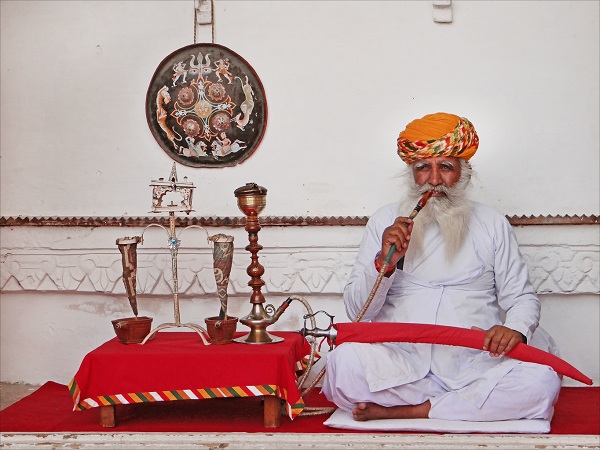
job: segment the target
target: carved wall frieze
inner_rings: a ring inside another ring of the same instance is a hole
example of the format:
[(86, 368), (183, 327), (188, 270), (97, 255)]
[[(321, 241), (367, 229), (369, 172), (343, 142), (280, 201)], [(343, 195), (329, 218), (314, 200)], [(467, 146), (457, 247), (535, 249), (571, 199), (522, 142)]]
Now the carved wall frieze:
[(599, 293), (600, 261), (599, 246), (584, 246), (572, 245), (567, 247), (531, 246), (520, 246), (523, 257), (529, 268), (531, 280), (538, 293)]
[[(69, 291), (79, 293), (103, 293), (117, 295), (125, 295), (120, 256), (114, 248), (76, 250), (47, 249), (3, 249), (1, 258), (0, 285), (3, 292), (16, 291)], [(335, 247), (263, 248), (259, 261), (265, 268), (263, 292), (285, 294), (341, 294), (359, 249), (355, 246)], [(600, 262), (598, 245), (570, 245), (566, 246), (522, 245), (521, 251), (528, 265), (533, 285), (539, 293), (551, 293), (574, 294), (599, 292)], [(215, 297), (216, 285), (213, 273), (212, 254), (209, 249), (198, 249), (193, 251), (181, 251), (178, 260), (179, 291), (182, 296), (201, 297)], [(140, 295), (171, 295), (171, 261), (167, 251), (160, 249), (144, 249), (138, 252), (138, 277), (137, 290)], [(249, 277), (246, 272), (249, 262), (249, 255), (238, 249), (235, 253), (228, 291), (230, 295), (245, 295), (251, 291), (248, 285)]]
[[(153, 224), (159, 224), (168, 225), (168, 217), (147, 216), (149, 217), (0, 217), (0, 227), (40, 226), (57, 227), (141, 227)], [(259, 219), (261, 226), (276, 226), (280, 227), (293, 226), (364, 226), (368, 220), (368, 216), (324, 217), (274, 216), (266, 216)], [(595, 215), (563, 215), (523, 216), (506, 216), (510, 223), (514, 226), (541, 225), (592, 225), (600, 223), (599, 217)], [(221, 227), (244, 227), (246, 222), (245, 217), (178, 217), (175, 224), (179, 227), (193, 225)]]
[[(2, 255), (0, 281), (1, 291), (66, 291), (103, 293), (119, 295), (126, 294), (122, 279), (121, 257), (111, 249), (99, 249), (84, 254), (72, 251), (11, 253)], [(263, 250), (260, 259), (266, 271), (262, 278), (266, 282), (263, 292), (290, 293), (341, 293), (343, 286), (356, 257), (356, 249), (323, 248), (316, 251), (312, 249), (295, 249), (291, 252), (279, 249)], [(212, 251), (204, 249), (194, 252), (180, 252), (178, 259), (178, 286), (181, 296), (214, 296), (216, 292), (216, 283), (213, 272)], [(138, 251), (137, 292), (143, 295), (166, 295), (171, 293), (171, 260), (169, 254), (162, 250)], [(230, 295), (249, 293), (247, 269), (249, 261), (248, 254), (235, 255), (228, 290)]]

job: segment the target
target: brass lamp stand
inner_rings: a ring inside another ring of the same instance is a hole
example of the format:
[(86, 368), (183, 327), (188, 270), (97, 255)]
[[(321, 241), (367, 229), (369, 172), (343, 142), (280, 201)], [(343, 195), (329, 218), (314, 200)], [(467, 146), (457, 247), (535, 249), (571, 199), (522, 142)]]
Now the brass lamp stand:
[[(251, 329), (249, 334), (236, 339), (236, 342), (252, 344), (264, 344), (280, 342), (284, 339), (271, 335), (266, 331), (267, 327), (277, 321), (280, 314), (276, 313), (272, 305), (263, 306), (265, 299), (260, 289), (265, 284), (261, 277), (264, 273), (264, 268), (258, 261), (258, 252), (263, 248), (258, 242), (258, 233), (261, 229), (258, 217), (266, 205), (266, 189), (254, 183), (249, 183), (233, 191), (237, 199), (238, 207), (247, 219), (245, 229), (248, 233), (249, 243), (245, 248), (251, 253), (251, 263), (246, 270), (251, 279), (248, 284), (252, 289), (250, 300), (252, 307), (250, 314), (240, 319), (240, 322)], [(271, 315), (266, 311), (271, 311)]]
[[(177, 263), (180, 240), (176, 234), (175, 223), (175, 212), (186, 212), (188, 215), (192, 210), (192, 196), (194, 187), (192, 183), (187, 181), (187, 176), (182, 183), (178, 181), (175, 163), (174, 162), (168, 182), (162, 178), (152, 181), (151, 185), (153, 189), (152, 212), (169, 212), (169, 229), (167, 230), (164, 226), (157, 224), (152, 224), (145, 228), (142, 234), (142, 243), (143, 241), (143, 233), (149, 228), (155, 226), (164, 229), (168, 235), (168, 247), (170, 251), (172, 276), (172, 286), (174, 309), (174, 323), (165, 323), (161, 324), (150, 332), (140, 344), (144, 344), (154, 336), (154, 334), (163, 329), (168, 328), (186, 327), (195, 330), (200, 336), (205, 345), (210, 345), (205, 336), (208, 332), (199, 325), (192, 323), (181, 323), (180, 319), (178, 273)], [(181, 195), (181, 202), (178, 204), (172, 203), (162, 206), (163, 197), (168, 193), (177, 193)], [(188, 228), (200, 228), (206, 231), (202, 227), (195, 225), (191, 225), (181, 230), (183, 231)]]

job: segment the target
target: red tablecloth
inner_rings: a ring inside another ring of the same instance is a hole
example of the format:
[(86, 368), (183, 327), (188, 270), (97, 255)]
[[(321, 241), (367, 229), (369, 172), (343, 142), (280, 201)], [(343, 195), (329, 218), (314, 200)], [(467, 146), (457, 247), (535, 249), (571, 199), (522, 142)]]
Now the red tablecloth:
[(143, 345), (135, 344), (125, 345), (120, 343), (116, 337), (87, 354), (69, 386), (74, 402), (74, 410), (84, 410), (95, 407), (121, 404), (226, 397), (237, 397), (275, 395), (285, 400), (288, 414), (292, 419), (303, 410), (304, 402), (297, 387), (296, 371), (300, 367), (299, 363), (310, 351), (309, 345), (301, 335), (291, 332), (269, 332), (284, 338), (283, 342), (268, 344), (246, 344), (233, 342), (225, 345), (204, 345), (196, 332), (158, 332), (155, 339)]

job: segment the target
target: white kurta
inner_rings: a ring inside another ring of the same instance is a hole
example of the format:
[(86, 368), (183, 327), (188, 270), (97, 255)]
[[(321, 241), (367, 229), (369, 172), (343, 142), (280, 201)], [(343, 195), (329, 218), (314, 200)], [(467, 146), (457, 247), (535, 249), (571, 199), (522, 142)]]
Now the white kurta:
[[(529, 280), (528, 270), (522, 258), (511, 227), (506, 218), (494, 209), (475, 202), (466, 237), (459, 253), (450, 264), (446, 262), (443, 239), (437, 226), (427, 227), (423, 242), (424, 252), (417, 253), (409, 246), (402, 271), (398, 269), (388, 278), (383, 278), (380, 287), (362, 321), (381, 321), (437, 324), (467, 328), (474, 326), (486, 330), (495, 325), (503, 325), (524, 334), (530, 343), (538, 324), (540, 312), (540, 303)], [(518, 364), (517, 360), (505, 357), (491, 357), (488, 352), (459, 347), (423, 344), (386, 343), (382, 344), (352, 344), (362, 364), (370, 391), (375, 392), (423, 379), (428, 373), (432, 373), (451, 390), (458, 390), (476, 381), (477, 389), (465, 389), (461, 395), (469, 402), (477, 407), (481, 407), (499, 380)], [(349, 319), (354, 319), (366, 301), (378, 275), (373, 262), (376, 254), (381, 248), (381, 240), (384, 229), (392, 224), (397, 217), (408, 213), (399, 210), (399, 204), (391, 204), (378, 209), (368, 222), (356, 262), (344, 291), (344, 299)]]

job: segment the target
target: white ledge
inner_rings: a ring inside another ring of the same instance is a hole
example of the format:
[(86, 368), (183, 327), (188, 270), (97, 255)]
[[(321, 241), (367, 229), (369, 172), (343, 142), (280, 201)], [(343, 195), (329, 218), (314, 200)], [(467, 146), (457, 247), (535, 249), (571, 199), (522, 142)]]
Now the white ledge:
[(508, 449), (512, 450), (538, 448), (582, 449), (597, 449), (600, 444), (599, 437), (592, 435), (552, 435), (448, 434), (440, 435), (418, 434), (376, 434), (336, 433), (326, 434), (300, 433), (147, 433), (1, 433), (2, 447), (14, 449), (28, 449), (40, 447), (58, 449), (141, 449), (145, 448), (182, 450), (189, 449), (215, 449), (226, 448), (230, 450), (309, 449), (397, 449), (401, 448), (424, 449)]

